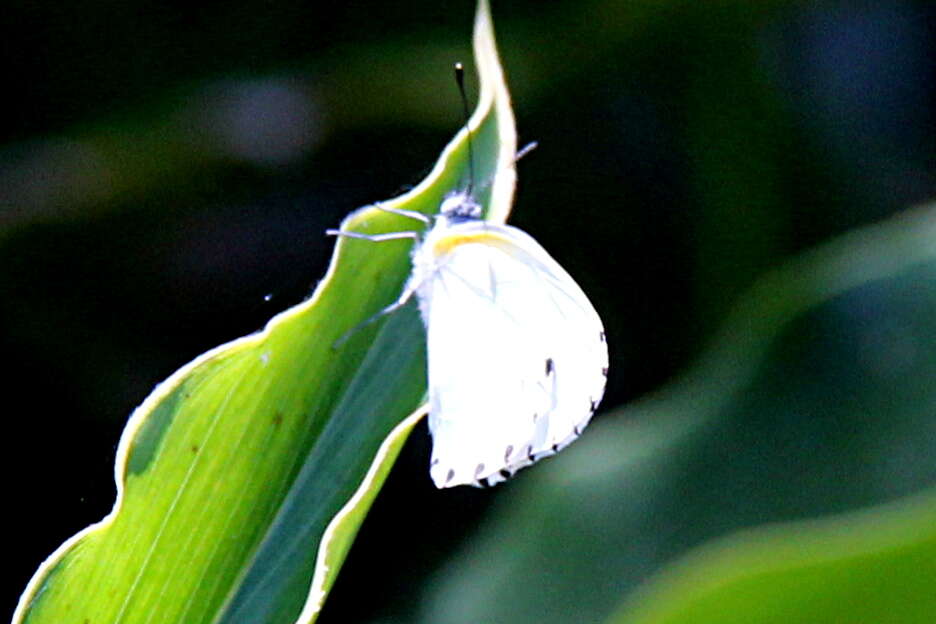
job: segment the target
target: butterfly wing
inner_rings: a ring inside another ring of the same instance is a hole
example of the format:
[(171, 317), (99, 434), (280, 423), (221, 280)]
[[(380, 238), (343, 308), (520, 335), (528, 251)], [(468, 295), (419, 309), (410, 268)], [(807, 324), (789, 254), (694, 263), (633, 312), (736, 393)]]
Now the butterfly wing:
[(519, 469), (556, 452), (575, 439), (588, 422), (603, 394), (609, 361), (601, 322), (591, 303), (571, 277), (530, 237), (514, 227), (477, 222), (451, 226), (438, 240), (428, 241), (437, 251), (421, 262), (432, 263), (417, 291), (427, 328), (428, 368), (430, 404), (429, 426), (434, 440), (430, 473), (438, 488), (462, 484), (489, 485), (504, 480)]

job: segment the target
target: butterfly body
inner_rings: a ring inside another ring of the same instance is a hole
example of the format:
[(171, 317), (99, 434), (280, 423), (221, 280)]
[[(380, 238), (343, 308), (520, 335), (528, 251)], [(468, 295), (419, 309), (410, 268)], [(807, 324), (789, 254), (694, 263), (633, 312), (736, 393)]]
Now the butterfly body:
[(564, 448), (582, 432), (602, 397), (607, 374), (608, 358), (602, 323), (590, 302), (568, 273), (529, 235), (512, 226), (486, 222), (480, 218), (480, 207), (464, 192), (447, 197), (431, 228), (413, 250), (413, 272), (401, 299), (416, 293), (427, 332), (429, 403), (429, 426), (434, 440), (429, 474), (439, 488), (463, 484), (482, 486), (501, 482), (518, 470)]

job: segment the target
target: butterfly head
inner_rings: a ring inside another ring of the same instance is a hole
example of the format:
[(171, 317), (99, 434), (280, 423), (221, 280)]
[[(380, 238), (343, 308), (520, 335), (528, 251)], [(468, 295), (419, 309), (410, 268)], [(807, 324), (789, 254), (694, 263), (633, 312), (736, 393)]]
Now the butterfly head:
[(449, 193), (440, 204), (439, 215), (449, 222), (460, 222), (472, 220), (477, 220), (482, 218), (482, 207), (472, 196), (470, 192), (462, 191)]

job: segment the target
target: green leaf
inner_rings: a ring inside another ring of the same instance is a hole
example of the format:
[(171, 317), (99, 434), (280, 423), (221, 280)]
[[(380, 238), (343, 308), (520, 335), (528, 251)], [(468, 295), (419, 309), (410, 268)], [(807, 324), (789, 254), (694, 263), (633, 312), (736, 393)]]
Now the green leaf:
[[(561, 622), (606, 620), (642, 582), (693, 547), (741, 529), (858, 510), (924, 492), (936, 486), (936, 418), (936, 312), (936, 204), (841, 237), (765, 276), (725, 321), (721, 335), (687, 374), (654, 396), (599, 417), (574, 446), (502, 487), (509, 501), (496, 508), (428, 589), (419, 621), (434, 624), (512, 621)], [(881, 525), (877, 537), (857, 531), (855, 541), (865, 538), (871, 548), (890, 531), (917, 524), (923, 515), (907, 524)], [(930, 555), (932, 534), (907, 533), (905, 543), (920, 545), (912, 557)], [(825, 583), (874, 570), (833, 567)], [(852, 599), (873, 602), (882, 611), (895, 597), (869, 594)], [(820, 621), (794, 609), (786, 621)], [(826, 621), (858, 621), (829, 612)], [(925, 582), (936, 596), (936, 580), (931, 575)], [(930, 599), (908, 608), (918, 613)], [(678, 601), (672, 590), (664, 600)]]
[[(114, 508), (106, 518), (69, 539), (44, 562), (22, 595), (15, 622), (148, 622), (283, 623), (314, 620), (362, 520), (411, 428), (422, 415), (425, 392), (424, 332), (414, 304), (363, 329), (337, 349), (335, 342), (398, 296), (409, 273), (409, 244), (401, 242), (374, 243), (341, 239), (327, 273), (309, 300), (277, 316), (260, 332), (211, 350), (172, 375), (134, 412), (121, 438), (115, 470), (118, 493)], [(470, 121), (477, 194), (489, 219), (502, 222), (509, 212), (514, 186), (515, 128), (507, 90), (498, 61), (487, 1), (480, 0), (475, 26), (474, 47), (480, 82), (479, 103)], [(383, 205), (433, 214), (446, 193), (468, 184), (468, 133), (463, 129), (442, 153), (430, 175), (412, 191)], [(341, 229), (372, 233), (412, 229), (413, 221), (368, 206), (347, 217)]]
[(936, 492), (915, 501), (816, 521), (805, 521), (745, 532), (708, 545), (671, 567), (636, 595), (610, 622), (617, 624), (705, 624), (809, 622), (815, 624), (847, 622), (866, 622), (904, 624), (929, 624), (936, 612)]

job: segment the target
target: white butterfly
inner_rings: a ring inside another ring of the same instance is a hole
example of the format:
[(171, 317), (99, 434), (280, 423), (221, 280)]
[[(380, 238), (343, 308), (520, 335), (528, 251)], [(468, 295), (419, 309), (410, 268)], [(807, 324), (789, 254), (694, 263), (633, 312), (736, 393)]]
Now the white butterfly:
[(332, 230), (328, 233), (376, 241), (411, 238), (417, 241), (412, 253), (413, 272), (398, 300), (382, 312), (397, 310), (416, 293), (427, 334), (429, 402), (429, 427), (434, 441), (429, 473), (438, 488), (460, 485), (489, 486), (505, 480), (518, 470), (561, 450), (580, 435), (603, 396), (608, 370), (608, 352), (601, 319), (581, 289), (568, 274), (532, 237), (515, 227), (483, 221), (481, 207), (466, 191), (447, 195), (434, 219), (417, 212), (388, 208), (382, 209), (433, 224), (426, 233), (404, 232), (374, 235)]

